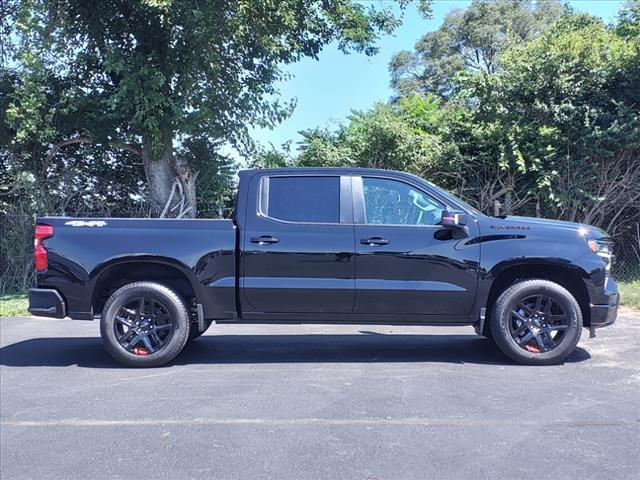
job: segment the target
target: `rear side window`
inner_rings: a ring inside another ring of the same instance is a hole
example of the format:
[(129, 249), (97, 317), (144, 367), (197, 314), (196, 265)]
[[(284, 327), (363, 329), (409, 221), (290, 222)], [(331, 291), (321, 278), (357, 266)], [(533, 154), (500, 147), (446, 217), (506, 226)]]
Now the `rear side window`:
[(292, 176), (294, 177), (269, 177), (266, 195), (266, 203), (262, 211), (268, 216), (276, 219), (293, 222), (336, 223), (340, 222), (340, 181), (339, 177)]

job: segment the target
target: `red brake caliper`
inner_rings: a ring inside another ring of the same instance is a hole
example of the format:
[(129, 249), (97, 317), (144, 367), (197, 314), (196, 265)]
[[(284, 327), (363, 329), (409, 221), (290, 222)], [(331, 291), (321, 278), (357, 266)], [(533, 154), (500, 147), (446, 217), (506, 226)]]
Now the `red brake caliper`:
[(132, 350), (134, 354), (144, 356), (148, 355), (148, 353), (149, 353), (147, 349), (137, 347)]
[(536, 347), (528, 344), (524, 347), (529, 351), (533, 353), (540, 353), (540, 350)]

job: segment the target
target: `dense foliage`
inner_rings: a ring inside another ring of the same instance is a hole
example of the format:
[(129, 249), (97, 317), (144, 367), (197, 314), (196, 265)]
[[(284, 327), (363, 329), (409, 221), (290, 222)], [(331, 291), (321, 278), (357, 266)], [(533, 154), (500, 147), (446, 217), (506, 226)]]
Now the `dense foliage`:
[[(316, 1), (308, 0), (203, 0), (199, 2), (167, 0), (88, 1), (84, 0), (7, 0), (3, 4), (3, 53), (7, 64), (0, 71), (3, 94), (3, 155), (11, 165), (11, 173), (28, 171), (39, 178), (49, 176), (53, 163), (75, 164), (69, 157), (95, 155), (92, 173), (108, 164), (128, 169), (134, 186), (144, 172), (144, 194), (150, 201), (151, 213), (169, 216), (194, 216), (197, 212), (197, 177), (216, 168), (216, 175), (230, 179), (230, 162), (217, 154), (224, 145), (246, 152), (252, 148), (247, 132), (251, 126), (272, 126), (288, 115), (294, 104), (278, 100), (275, 85), (286, 76), (282, 67), (306, 57), (316, 57), (325, 44), (336, 42), (343, 52), (355, 51), (370, 55), (376, 52), (375, 40), (381, 33), (390, 33), (400, 22), (389, 6), (370, 6), (351, 0)], [(200, 157), (204, 145), (210, 153)], [(126, 166), (139, 165), (136, 173)], [(92, 145), (90, 152), (79, 147)], [(408, 0), (400, 0), (401, 9)]]
[(492, 0), (490, 1), (475, 1), (468, 9), (452, 9), (445, 18), (443, 24), (436, 30), (425, 35), (417, 42), (413, 51), (405, 50), (395, 54), (389, 66), (392, 87), (401, 95), (407, 95), (413, 93), (434, 93), (447, 98), (455, 90), (457, 76), (464, 72), (470, 73), (483, 72), (489, 74), (496, 72), (500, 67), (502, 53), (509, 47), (537, 37), (559, 18), (569, 13), (567, 7), (557, 0), (534, 1), (530, 0)]

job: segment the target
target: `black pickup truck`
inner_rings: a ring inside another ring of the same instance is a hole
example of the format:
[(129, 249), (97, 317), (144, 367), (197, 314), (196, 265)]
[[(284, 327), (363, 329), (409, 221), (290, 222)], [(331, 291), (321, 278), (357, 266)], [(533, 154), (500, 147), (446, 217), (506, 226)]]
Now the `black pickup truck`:
[(593, 330), (614, 323), (620, 298), (610, 270), (613, 259), (611, 239), (601, 230), (587, 225), (525, 217), (488, 217), (447, 192), (418, 177), (401, 172), (367, 169), (293, 169), (249, 170), (241, 172), (234, 220), (195, 220), (39, 217), (35, 231), (36, 286), (29, 291), (30, 312), (34, 315), (100, 321), (103, 342), (112, 356), (128, 366), (158, 366), (170, 361), (213, 323), (332, 323), (418, 325), (474, 325), (477, 333), (491, 338), (503, 352), (519, 364), (550, 364), (560, 362), (576, 347), (583, 327)]

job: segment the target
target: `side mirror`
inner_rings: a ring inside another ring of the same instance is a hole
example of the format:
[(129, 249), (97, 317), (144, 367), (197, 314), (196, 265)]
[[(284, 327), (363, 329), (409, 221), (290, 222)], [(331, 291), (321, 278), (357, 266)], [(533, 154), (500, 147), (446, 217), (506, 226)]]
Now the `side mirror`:
[(443, 210), (442, 212), (440, 224), (453, 234), (454, 238), (462, 238), (468, 236), (467, 221), (467, 215), (462, 212), (456, 212), (447, 210)]
[(467, 217), (465, 213), (459, 212), (454, 212), (447, 210), (443, 210), (442, 212), (440, 224), (445, 227), (455, 229), (461, 229), (466, 226), (467, 222)]

